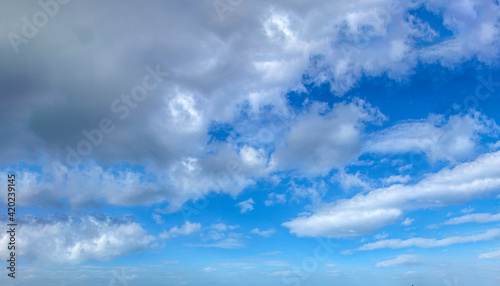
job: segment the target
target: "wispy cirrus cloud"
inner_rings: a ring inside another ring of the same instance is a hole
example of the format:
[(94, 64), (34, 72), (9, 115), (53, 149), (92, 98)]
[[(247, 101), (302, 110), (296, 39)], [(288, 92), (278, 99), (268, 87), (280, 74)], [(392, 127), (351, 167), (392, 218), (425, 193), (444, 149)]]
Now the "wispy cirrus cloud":
[(260, 230), (259, 228), (255, 228), (251, 230), (250, 233), (259, 235), (260, 236), (265, 237), (269, 237), (275, 233), (276, 233), (276, 230), (272, 228), (267, 230)]
[(430, 248), (439, 247), (443, 247), (455, 244), (459, 244), (472, 242), (483, 241), (495, 241), (500, 240), (500, 229), (490, 229), (485, 232), (478, 234), (466, 236), (455, 236), (447, 237), (442, 239), (424, 238), (412, 238), (404, 240), (399, 239), (395, 239), (381, 240), (376, 242), (365, 244), (355, 250), (359, 251), (364, 251), (387, 248), (396, 249), (406, 248), (411, 247)]
[(374, 265), (377, 267), (404, 267), (420, 265), (423, 263), (422, 258), (417, 255), (412, 255), (407, 254), (403, 255), (400, 255), (393, 259), (388, 260), (379, 262), (378, 262)]
[(448, 220), (442, 223), (430, 225), (429, 228), (434, 228), (445, 225), (455, 225), (467, 223), (485, 223), (496, 222), (500, 221), (500, 214), (480, 213), (476, 213), (474, 214), (467, 214), (459, 217), (455, 217)]

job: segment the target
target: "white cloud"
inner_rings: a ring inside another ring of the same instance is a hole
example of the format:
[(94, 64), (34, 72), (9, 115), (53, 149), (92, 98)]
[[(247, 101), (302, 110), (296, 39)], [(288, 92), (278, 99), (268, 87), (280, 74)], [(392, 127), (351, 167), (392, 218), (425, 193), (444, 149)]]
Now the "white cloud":
[(152, 216), (152, 217), (156, 224), (161, 224), (165, 223), (165, 222), (162, 217), (161, 215), (153, 213)]
[(478, 223), (484, 223), (495, 222), (500, 221), (500, 214), (481, 213), (477, 213), (475, 214), (470, 214), (458, 217), (452, 218), (442, 223), (442, 225), (456, 225), (460, 224), (473, 222)]
[(400, 255), (395, 258), (390, 260), (389, 260), (376, 263), (375, 267), (402, 267), (413, 266), (422, 264), (422, 261), (420, 257), (416, 255)]
[(413, 167), (413, 164), (408, 164), (403, 166), (402, 166), (398, 168), (398, 171), (401, 173), (405, 172), (409, 170)]
[(318, 205), (312, 215), (299, 217), (282, 224), (293, 233), (299, 236), (326, 237), (337, 237), (356, 236), (374, 233), (383, 226), (397, 222), (403, 215), (403, 211), (413, 210), (435, 206), (444, 206), (466, 202), (480, 196), (496, 193), (500, 186), (500, 152), (483, 154), (473, 161), (461, 164), (451, 169), (445, 168), (436, 173), (427, 175), (419, 182), (413, 185), (404, 185), (400, 184), (374, 190), (366, 194), (357, 194), (353, 198), (340, 200), (334, 203)]
[(401, 123), (371, 135), (369, 140), (365, 143), (364, 148), (365, 152), (371, 153), (392, 154), (400, 154), (409, 152), (424, 153), (431, 162), (442, 160), (455, 162), (469, 158), (476, 154), (476, 149), (480, 139), (480, 134), (496, 136), (500, 129), (493, 120), (491, 120), (478, 112), (471, 112), (465, 115), (453, 115), (446, 119), (442, 116), (432, 115), (426, 119), (418, 121), (412, 121)]
[(360, 99), (356, 99), (348, 104), (344, 102), (335, 104), (331, 110), (325, 104), (314, 103), (310, 106), (310, 110), (299, 117), (294, 121), (286, 135), (286, 143), (275, 152), (276, 168), (296, 170), (302, 176), (326, 175), (333, 168), (341, 168), (347, 163), (356, 159), (361, 151), (360, 142), (364, 127), (364, 122), (379, 122), (385, 118), (378, 109)]
[[(92, 206), (102, 199), (106, 204), (117, 205), (150, 205), (156, 203), (168, 202), (168, 208), (162, 213), (180, 210), (182, 204), (194, 198), (198, 199), (202, 198), (210, 192), (220, 190), (235, 195), (254, 182), (253, 176), (262, 176), (263, 172), (259, 167), (246, 165), (235, 150), (226, 147), (220, 149), (217, 155), (207, 156), (200, 160), (192, 157), (183, 158), (177, 162), (168, 170), (164, 170), (156, 166), (147, 164), (144, 170), (135, 170), (128, 167), (116, 166), (103, 167), (94, 162), (90, 162), (78, 168), (70, 168), (59, 162), (47, 162), (41, 169), (29, 167), (18, 168), (19, 184), (26, 192), (26, 196), (20, 198), (19, 204), (24, 205), (34, 204), (47, 207), (60, 206), (60, 201), (66, 199), (70, 205), (79, 207)], [(9, 168), (0, 168), (0, 174), (6, 174)], [(229, 163), (234, 169), (228, 168)]]
[(211, 272), (216, 271), (216, 268), (214, 268), (210, 266), (205, 268), (201, 271), (207, 272)]
[(261, 168), (265, 168), (267, 164), (267, 153), (262, 149), (256, 149), (247, 145), (240, 150), (240, 156), (242, 157), (242, 161), (247, 164), (251, 166), (253, 166)]
[(470, 213), (474, 211), (474, 208), (470, 206), (466, 208), (460, 210), (460, 212), (465, 214)]
[(254, 206), (253, 206), (255, 202), (250, 197), (250, 199), (243, 201), (235, 205), (240, 208), (240, 213), (242, 213), (242, 214), (253, 210), (254, 208)]
[(291, 182), (287, 192), (291, 193), (291, 201), (302, 201), (303, 199), (307, 199), (314, 203), (319, 203), (328, 190), (326, 184), (322, 179), (318, 182), (312, 182), (311, 184), (303, 185), (294, 181)]
[(387, 178), (382, 179), (382, 182), (387, 185), (398, 183), (404, 184), (408, 182), (411, 178), (409, 175), (401, 176), (403, 175), (394, 175)]
[(232, 231), (240, 227), (237, 225), (228, 225), (224, 223), (220, 222), (219, 223), (213, 224), (209, 227), (203, 230), (201, 237), (206, 241), (211, 241), (210, 243), (198, 244), (191, 244), (191, 246), (202, 247), (207, 247), (229, 249), (233, 249), (245, 247), (245, 243), (241, 239), (243, 235), (241, 233), (233, 232)]
[[(121, 256), (153, 247), (155, 238), (147, 233), (139, 224), (129, 221), (106, 216), (86, 216), (79, 218), (67, 216), (51, 216), (44, 218), (26, 216), (20, 220), (17, 231), (23, 235), (16, 237), (18, 246), (17, 255), (21, 255), (27, 261), (45, 264), (77, 264), (92, 261), (109, 261)], [(9, 234), (1, 236), (0, 242), (7, 246)], [(3, 257), (7, 257), (7, 249), (5, 246), (0, 252)]]
[(288, 222), (283, 223), (284, 226), (289, 228), (291, 233), (295, 234), (300, 237), (306, 236), (319, 237), (342, 237), (357, 236), (374, 232), (386, 225), (397, 221), (402, 215), (402, 210), (395, 209), (371, 209), (361, 210), (351, 209), (353, 210), (346, 209), (341, 211), (335, 212), (335, 210), (329, 211), (325, 210), (319, 213), (317, 212), (311, 216), (298, 217)]
[(255, 228), (251, 230), (250, 233), (259, 235), (265, 237), (269, 237), (273, 234), (276, 233), (276, 230), (272, 228), (268, 230), (262, 230), (262, 231), (257, 228)]
[(498, 54), (498, 47), (494, 47), (493, 41), (498, 41), (499, 37), (499, 32), (498, 27), (492, 29), (491, 24), (497, 22), (499, 9), (498, 5), (490, 1), (479, 3), (464, 0), (451, 2), (441, 1), (430, 1), (426, 0), (425, 3), (427, 8), (435, 13), (441, 13), (443, 16), (443, 24), (450, 30), (454, 32), (454, 36), (442, 42), (424, 49), (421, 54), (421, 59), (425, 62), (438, 62), (444, 65), (453, 66), (469, 59), (475, 55), (479, 61), (488, 62), (494, 60)]
[(227, 225), (223, 223), (216, 223), (218, 224), (213, 224), (209, 227), (217, 231), (223, 232), (229, 230), (233, 230), (239, 227), (240, 226), (234, 225)]
[(268, 199), (264, 201), (265, 206), (271, 206), (277, 204), (284, 204), (286, 201), (286, 195), (284, 194), (279, 194), (272, 192), (268, 194)]
[(342, 170), (332, 177), (332, 182), (337, 181), (344, 190), (350, 190), (354, 188), (359, 188), (363, 190), (368, 190), (372, 188), (366, 178), (362, 178), (362, 177), (359, 172), (359, 171), (354, 174), (349, 174), (344, 171), (346, 170)]
[(192, 223), (188, 221), (185, 224), (180, 227), (175, 226), (168, 230), (163, 231), (159, 236), (159, 237), (163, 239), (167, 239), (174, 238), (178, 236), (184, 236), (197, 232), (201, 230), (201, 224), (199, 223)]
[(488, 144), (489, 147), (491, 151), (495, 151), (499, 149), (500, 149), (500, 141), (496, 141), (498, 142)]
[(478, 258), (483, 259), (500, 259), (500, 250), (495, 251), (482, 254), (479, 255)]
[(383, 239), (389, 236), (388, 235), (388, 234), (384, 232), (379, 234), (378, 234), (373, 237), (378, 240)]
[(438, 240), (437, 239), (421, 238), (411, 238), (406, 240), (396, 239), (383, 240), (371, 243), (366, 244), (362, 246), (357, 249), (359, 251), (363, 251), (379, 249), (386, 248), (396, 249), (412, 247), (429, 248), (440, 247), (444, 247), (455, 244), (459, 244), (471, 242), (483, 241), (500, 240), (500, 229), (491, 229), (483, 233), (474, 235), (466, 236), (453, 236)]
[(410, 226), (415, 220), (410, 218), (407, 218), (400, 224), (406, 226)]

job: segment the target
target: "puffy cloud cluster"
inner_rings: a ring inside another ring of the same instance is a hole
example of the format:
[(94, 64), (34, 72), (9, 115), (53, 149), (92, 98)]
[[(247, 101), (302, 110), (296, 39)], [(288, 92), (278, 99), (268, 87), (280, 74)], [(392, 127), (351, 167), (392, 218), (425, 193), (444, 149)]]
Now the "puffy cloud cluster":
[(413, 152), (418, 153), (424, 153), (431, 162), (442, 160), (455, 162), (471, 157), (476, 154), (480, 135), (498, 136), (500, 129), (495, 122), (478, 112), (471, 112), (464, 115), (453, 115), (446, 119), (442, 116), (436, 115), (432, 115), (427, 118), (422, 120), (399, 123), (391, 127), (371, 135), (369, 140), (365, 143), (364, 148), (365, 152), (385, 154), (397, 154)]
[(284, 169), (294, 169), (299, 170), (301, 175), (312, 176), (325, 175), (333, 168), (340, 168), (357, 159), (361, 152), (361, 138), (366, 122), (379, 123), (386, 118), (377, 109), (359, 98), (349, 103), (345, 102), (335, 104), (331, 110), (325, 104), (313, 103), (309, 111), (298, 118), (291, 126), (285, 136), (286, 144), (283, 148), (278, 149), (275, 155), (276, 165)]
[[(108, 261), (124, 255), (154, 247), (155, 237), (151, 236), (138, 224), (128, 220), (104, 216), (87, 216), (78, 218), (69, 216), (52, 216), (41, 218), (26, 216), (20, 221), (17, 231), (20, 235), (16, 236), (17, 242), (16, 253), (28, 261), (39, 263), (62, 264), (76, 264), (89, 261)], [(1, 237), (0, 242), (7, 246), (10, 235), (6, 234)], [(2, 256), (7, 257), (7, 248), (1, 249)]]

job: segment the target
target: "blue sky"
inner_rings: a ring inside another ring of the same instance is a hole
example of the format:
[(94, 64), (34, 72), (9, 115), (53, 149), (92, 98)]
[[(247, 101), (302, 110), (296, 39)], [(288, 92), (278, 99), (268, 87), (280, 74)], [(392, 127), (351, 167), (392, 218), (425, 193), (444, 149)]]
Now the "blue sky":
[[(500, 8), (497, 0), (424, 1), (265, 1), (131, 1), (119, 2), (42, 0), (37, 3), (2, 2), (1, 15), (0, 122), (0, 175), (7, 190), (7, 174), (16, 174), (17, 266), (15, 280), (3, 268), (2, 285), (269, 285), (497, 285), (500, 281), (500, 111)], [(0, 257), (8, 258), (6, 226), (4, 222), (0, 239)], [(7, 222), (7, 194), (0, 209), (2, 221)]]

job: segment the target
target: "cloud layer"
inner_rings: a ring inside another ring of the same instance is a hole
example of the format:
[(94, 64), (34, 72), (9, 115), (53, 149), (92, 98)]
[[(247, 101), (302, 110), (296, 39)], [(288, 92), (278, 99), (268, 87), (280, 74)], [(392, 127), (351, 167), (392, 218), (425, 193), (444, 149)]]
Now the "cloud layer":
[[(155, 177), (164, 179), (157, 190), (146, 184), (137, 187), (141, 195), (111, 196), (109, 202), (126, 204), (142, 197), (139, 203), (170, 201), (169, 210), (176, 210), (186, 201), (203, 197), (212, 190), (236, 195), (270, 170), (295, 170), (311, 176), (323, 175), (356, 159), (362, 148), (370, 152), (395, 153), (419, 148), (432, 160), (455, 160), (469, 157), (474, 151), (476, 136), (485, 132), (487, 122), (476, 116), (462, 118), (462, 128), (457, 130), (454, 117), (446, 122), (436, 118), (399, 125), (374, 136), (369, 146), (359, 143), (365, 124), (376, 122), (384, 118), (376, 108), (360, 100), (340, 103), (331, 110), (314, 104), (309, 112), (293, 114), (284, 95), (291, 91), (305, 91), (304, 84), (330, 83), (334, 95), (340, 96), (354, 87), (363, 76), (374, 77), (385, 75), (397, 82), (409, 77), (418, 63), (436, 63), (450, 67), (471, 59), (489, 64), (498, 61), (498, 4), (493, 1), (478, 1), (474, 6), (467, 1), (324, 1), (309, 5), (293, 2), (246, 1), (220, 15), (210, 2), (188, 1), (190, 9), (184, 9), (185, 3), (166, 3), (156, 0), (145, 6), (135, 0), (110, 10), (97, 1), (61, 3), (50, 16), (50, 23), (37, 28), (35, 35), (26, 35), (25, 25), (45, 10), (38, 4), (4, 2), (0, 8), (3, 23), (0, 33), (11, 36), (0, 39), (1, 59), (5, 64), (0, 72), (5, 92), (1, 98), (0, 117), (4, 127), (0, 136), (18, 138), (0, 142), (0, 157), (8, 166), (20, 160), (38, 165), (49, 165), (53, 162), (71, 163), (76, 151), (84, 164), (89, 159), (103, 169), (124, 160), (133, 164), (147, 164)], [(273, 156), (251, 142), (214, 142), (209, 134), (213, 123), (234, 124), (243, 112), (253, 117), (261, 116), (266, 109), (282, 119), (289, 128), (276, 133), (271, 148), (276, 151)], [(426, 22), (418, 14), (425, 9), (443, 22), (441, 26)], [(405, 129), (423, 136), (429, 132), (436, 133), (427, 140), (412, 141)], [(397, 148), (388, 148), (386, 143), (393, 139), (400, 143)], [(20, 43), (11, 41), (13, 34), (26, 39)], [(221, 183), (220, 175), (230, 172), (230, 178)], [(448, 37), (438, 37), (445, 30), (453, 34)], [(238, 167), (228, 172), (228, 164)], [(102, 121), (110, 133), (103, 132)], [(470, 39), (479, 34), (479, 41)], [(92, 166), (84, 172), (94, 172)]]
[(411, 185), (399, 184), (373, 190), (366, 194), (358, 194), (349, 199), (343, 199), (333, 203), (325, 204), (316, 210), (313, 215), (299, 217), (282, 224), (289, 228), (291, 233), (301, 236), (310, 236), (341, 237), (356, 236), (373, 233), (380, 228), (389, 224), (393, 224), (402, 219), (404, 211), (414, 210), (424, 208), (444, 206), (461, 203), (489, 194), (498, 192), (500, 185), (500, 152), (495, 152), (482, 155), (472, 162), (463, 163), (451, 169), (443, 169), (437, 173), (428, 175), (418, 183)]

